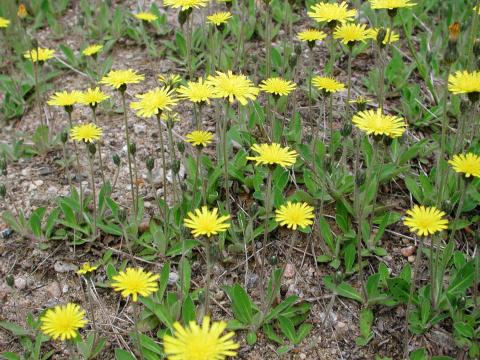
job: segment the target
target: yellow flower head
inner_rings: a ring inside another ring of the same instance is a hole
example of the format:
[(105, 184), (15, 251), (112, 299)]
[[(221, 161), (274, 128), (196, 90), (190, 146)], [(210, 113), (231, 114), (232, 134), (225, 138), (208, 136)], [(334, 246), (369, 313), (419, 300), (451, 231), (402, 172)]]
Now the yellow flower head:
[(82, 265), (82, 266), (76, 273), (79, 275), (85, 275), (89, 274), (94, 271), (99, 267), (95, 265), (93, 266), (91, 266), (89, 262), (87, 262)]
[(136, 19), (144, 21), (149, 22), (151, 22), (157, 20), (158, 18), (156, 15), (150, 12), (142, 12), (134, 14), (133, 14)]
[(190, 143), (195, 146), (200, 146), (205, 147), (209, 145), (212, 142), (213, 138), (213, 134), (210, 132), (206, 131), (196, 130), (186, 135), (186, 139), (185, 141)]
[(170, 6), (173, 8), (181, 8), (182, 11), (189, 10), (187, 9), (194, 8), (204, 7), (208, 4), (209, 0), (164, 0), (164, 5), (166, 6)]
[(173, 90), (169, 88), (166, 87), (162, 88), (156, 88), (151, 90), (144, 94), (137, 94), (136, 98), (140, 99), (139, 101), (130, 103), (130, 107), (136, 111), (138, 116), (145, 117), (151, 117), (155, 115), (160, 114), (166, 110), (171, 111), (171, 107), (175, 105), (178, 101), (173, 94)]
[(165, 122), (171, 121), (172, 122), (178, 122), (182, 119), (180, 119), (180, 115), (176, 112), (167, 110), (167, 111), (162, 112), (162, 113), (160, 118)]
[(233, 15), (229, 12), (217, 12), (207, 17), (207, 22), (216, 26), (219, 26), (226, 23), (232, 16)]
[(275, 220), (282, 226), (288, 226), (286, 228), (296, 230), (298, 226), (302, 229), (312, 224), (313, 224), (314, 212), (313, 214), (314, 208), (306, 203), (293, 203), (289, 201), (286, 205), (282, 205), (276, 212)]
[(52, 309), (48, 309), (45, 314), (41, 318), (41, 331), (55, 340), (59, 339), (63, 341), (76, 338), (78, 335), (78, 329), (83, 328), (87, 322), (85, 319), (85, 311), (81, 309), (77, 304), (69, 303), (64, 306), (57, 306)]
[(24, 58), (31, 60), (33, 62), (44, 62), (54, 57), (55, 51), (47, 48), (38, 48), (38, 55), (37, 53), (37, 49), (27, 50), (24, 54)]
[(129, 84), (134, 84), (144, 80), (144, 75), (138, 74), (133, 70), (130, 69), (126, 70), (112, 70), (105, 76), (101, 79), (100, 83), (105, 84), (114, 88), (118, 89)]
[(126, 298), (131, 295), (133, 302), (137, 302), (138, 295), (146, 297), (158, 290), (158, 285), (157, 280), (161, 277), (157, 274), (153, 274), (150, 272), (146, 272), (141, 268), (133, 269), (135, 268), (127, 268), (126, 271), (119, 272), (117, 275), (113, 276), (113, 281), (111, 285), (114, 291), (121, 292), (121, 295)]
[(331, 22), (331, 21), (343, 23), (353, 20), (357, 13), (358, 12), (354, 9), (349, 10), (346, 2), (342, 0), (341, 4), (324, 2), (313, 5), (307, 15), (314, 19), (316, 22)]
[(281, 147), (281, 145), (277, 143), (273, 143), (271, 144), (254, 144), (251, 148), (254, 152), (258, 153), (258, 156), (251, 157), (247, 157), (247, 160), (251, 160), (256, 162), (256, 165), (279, 165), (283, 167), (289, 167), (294, 165), (298, 154), (295, 150), (292, 150), (288, 147)]
[(78, 142), (82, 141), (87, 142), (92, 142), (96, 141), (100, 139), (103, 133), (101, 128), (96, 125), (92, 123), (86, 123), (88, 124), (83, 124), (75, 126), (70, 130), (70, 135), (71, 139)]
[(18, 7), (17, 14), (18, 17), (22, 19), (27, 17), (28, 15), (28, 13), (24, 4), (22, 3), (20, 3)]
[(215, 97), (214, 89), (211, 85), (207, 83), (200, 77), (197, 82), (188, 81), (186, 86), (180, 86), (177, 90), (180, 98), (188, 99), (190, 101), (196, 103), (203, 103), (205, 102), (210, 103), (210, 99)]
[(234, 336), (234, 332), (229, 332), (224, 335), (222, 335), (228, 324), (223, 321), (210, 323), (210, 317), (204, 316), (201, 328), (196, 322), (191, 321), (187, 327), (183, 327), (180, 323), (176, 322), (173, 326), (175, 331), (173, 336), (165, 335), (163, 340), (164, 344), (164, 350), (168, 359), (185, 360), (223, 360), (229, 357), (234, 357), (238, 354), (235, 350), (239, 348), (239, 344), (235, 343), (231, 338)]
[(478, 3), (475, 7), (474, 5), (473, 11), (477, 11), (480, 16), (480, 6), (478, 6)]
[(230, 219), (230, 215), (218, 216), (218, 209), (213, 207), (211, 211), (208, 210), (207, 206), (204, 206), (200, 209), (195, 209), (195, 213), (189, 212), (184, 220), (185, 227), (190, 228), (193, 236), (198, 237), (204, 235), (211, 237), (212, 235), (216, 235), (221, 232), (225, 232), (231, 225), (226, 221)]
[(95, 55), (101, 51), (103, 49), (103, 45), (97, 44), (93, 44), (95, 45), (90, 45), (85, 48), (82, 52), (83, 55), (87, 56), (91, 56)]
[(54, 93), (47, 102), (48, 105), (53, 106), (66, 107), (70, 107), (74, 105), (79, 102), (81, 96), (81, 92), (75, 90), (71, 92), (66, 91)]
[(480, 177), (480, 156), (473, 153), (468, 153), (464, 154), (455, 155), (449, 162), (452, 166), (455, 172), (460, 173), (464, 173), (466, 178), (468, 178), (471, 176), (476, 177)]
[(182, 78), (177, 74), (168, 74), (162, 75), (164, 74), (159, 74), (158, 77), (159, 82), (165, 86), (173, 88), (177, 84), (181, 82), (182, 80)]
[(374, 9), (386, 9), (391, 10), (395, 9), (408, 7), (412, 7), (416, 5), (416, 3), (411, 3), (410, 0), (370, 0), (371, 8)]
[(334, 93), (345, 90), (345, 86), (343, 83), (339, 82), (333, 78), (329, 77), (314, 76), (312, 80), (312, 85), (319, 90), (325, 91), (330, 93)]
[(259, 87), (263, 91), (270, 94), (277, 96), (286, 96), (290, 94), (296, 88), (296, 84), (288, 80), (283, 79), (278, 77), (268, 78), (270, 79), (263, 80)]
[[(382, 42), (385, 45), (393, 43), (399, 41), (399, 35), (394, 31), (391, 32), (389, 28), (385, 28), (386, 33), (384, 38)], [(374, 28), (370, 30), (371, 38), (374, 40), (376, 40), (380, 29), (378, 28)], [(390, 36), (390, 31), (391, 33), (391, 35)]]
[(226, 73), (216, 71), (216, 76), (211, 76), (208, 78), (206, 83), (214, 88), (215, 97), (228, 99), (231, 104), (237, 100), (243, 105), (247, 105), (248, 100), (254, 100), (258, 94), (259, 90), (245, 75), (235, 75), (230, 70)]
[(393, 138), (402, 136), (406, 129), (406, 124), (404, 119), (400, 117), (382, 114), (381, 110), (377, 109), (376, 111), (372, 110), (361, 111), (354, 115), (352, 121), (355, 126), (369, 135), (384, 135)]
[(322, 31), (315, 29), (307, 29), (307, 30), (300, 32), (297, 34), (297, 38), (301, 41), (310, 42), (323, 40), (327, 35)]
[(371, 37), (371, 31), (367, 29), (365, 24), (357, 24), (350, 23), (346, 24), (342, 24), (336, 27), (333, 35), (335, 39), (338, 39), (342, 43), (346, 45), (352, 45), (356, 42), (364, 42)]
[(446, 214), (434, 207), (427, 207), (415, 205), (414, 207), (406, 212), (407, 216), (403, 222), (410, 230), (420, 236), (427, 236), (443, 230), (447, 229), (448, 225), (448, 220), (444, 218)]
[(1, 17), (0, 18), (0, 28), (5, 28), (9, 26), (10, 22), (11, 21), (5, 18)]
[(103, 93), (98, 87), (94, 89), (90, 88), (80, 94), (80, 96), (78, 102), (84, 105), (86, 105), (94, 107), (98, 105), (100, 103), (110, 98), (110, 96)]
[(449, 76), (449, 82), (448, 87), (449, 91), (454, 94), (471, 93), (480, 93), (480, 71), (469, 72), (467, 71), (457, 71), (457, 72)]

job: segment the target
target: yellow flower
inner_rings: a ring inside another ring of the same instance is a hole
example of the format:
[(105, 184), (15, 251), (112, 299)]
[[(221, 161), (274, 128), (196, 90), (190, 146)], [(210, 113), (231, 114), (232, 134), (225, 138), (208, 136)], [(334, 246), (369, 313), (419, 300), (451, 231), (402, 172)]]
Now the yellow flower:
[(114, 291), (121, 292), (121, 295), (126, 298), (132, 294), (132, 301), (137, 303), (138, 295), (146, 297), (158, 290), (157, 280), (160, 278), (158, 274), (153, 274), (150, 272), (146, 272), (141, 268), (133, 269), (135, 268), (127, 268), (126, 271), (119, 272), (117, 275), (113, 276), (113, 281), (111, 285)]
[(140, 101), (130, 103), (130, 108), (131, 108), (137, 111), (137, 115), (143, 117), (151, 117), (160, 113), (166, 110), (171, 111), (171, 106), (175, 105), (178, 101), (173, 95), (173, 90), (169, 88), (166, 87), (162, 88), (156, 88), (151, 90), (144, 94), (137, 94), (136, 98), (140, 99)]
[(306, 203), (293, 203), (289, 201), (286, 205), (282, 205), (276, 212), (275, 220), (282, 226), (288, 226), (286, 228), (296, 230), (298, 226), (302, 229), (314, 223), (313, 222), (314, 214), (313, 215), (314, 208)]
[(70, 107), (74, 105), (79, 102), (81, 94), (81, 92), (75, 90), (71, 92), (66, 91), (54, 93), (47, 102), (48, 105), (53, 106), (66, 107)]
[(24, 4), (22, 3), (20, 3), (18, 7), (17, 16), (22, 19), (28, 16), (28, 13)]
[(251, 160), (256, 162), (256, 165), (279, 165), (283, 167), (289, 167), (294, 165), (296, 161), (297, 153), (295, 150), (292, 150), (288, 147), (282, 147), (277, 143), (273, 143), (271, 144), (254, 144), (251, 148), (254, 152), (258, 153), (258, 156), (251, 157), (247, 157), (247, 160)]
[(63, 341), (76, 338), (78, 335), (78, 329), (83, 328), (88, 321), (84, 319), (85, 315), (85, 311), (81, 309), (77, 304), (69, 303), (64, 306), (57, 306), (52, 309), (48, 309), (46, 313), (41, 318), (41, 331), (55, 340), (59, 339)]
[(473, 11), (477, 11), (480, 16), (480, 6), (476, 5), (473, 9)]
[(345, 86), (343, 83), (339, 82), (333, 78), (329, 77), (314, 76), (312, 80), (312, 85), (318, 89), (318, 90), (322, 90), (327, 92), (334, 93), (345, 90)]
[[(386, 34), (382, 42), (385, 45), (387, 45), (389, 39), (389, 44), (399, 41), (399, 35), (394, 31), (391, 32), (391, 30), (389, 28), (385, 28)], [(376, 40), (378, 35), (379, 28), (374, 28), (370, 30), (371, 36), (372, 39)], [(391, 35), (390, 35), (390, 31), (391, 33)]]
[(79, 275), (86, 275), (94, 271), (99, 267), (95, 265), (93, 266), (91, 266), (89, 262), (87, 262), (82, 265), (82, 266), (76, 273)]
[(369, 135), (384, 135), (393, 138), (402, 136), (406, 129), (406, 124), (404, 119), (400, 117), (382, 114), (381, 110), (377, 109), (376, 111), (372, 110), (361, 111), (355, 114), (352, 121), (355, 126)]
[(346, 45), (352, 45), (356, 42), (364, 42), (371, 37), (371, 32), (367, 29), (365, 24), (343, 24), (338, 26), (335, 30), (333, 34), (334, 38), (340, 40), (340, 42)]
[(183, 12), (184, 11), (193, 8), (205, 7), (209, 1), (210, 0), (164, 0), (164, 5), (166, 6), (170, 6), (173, 8), (181, 8)]
[(110, 96), (103, 93), (98, 87), (94, 89), (90, 88), (80, 94), (80, 96), (78, 102), (84, 105), (86, 105), (94, 107), (96, 106), (107, 99), (111, 97)]
[(103, 49), (103, 45), (95, 44), (94, 45), (90, 45), (83, 50), (82, 53), (82, 54), (86, 56), (90, 56), (95, 55)]
[(207, 17), (207, 22), (216, 26), (219, 26), (227, 22), (232, 16), (233, 15), (229, 12), (217, 12)]
[(297, 37), (300, 41), (304, 41), (308, 42), (317, 41), (323, 40), (327, 35), (322, 31), (315, 29), (307, 29), (307, 30), (297, 33)]
[(448, 220), (443, 218), (446, 214), (434, 207), (427, 207), (415, 205), (414, 207), (406, 212), (408, 216), (404, 219), (403, 223), (413, 232), (420, 236), (427, 236), (443, 230), (447, 229), (448, 225)]
[(204, 206), (200, 209), (195, 209), (195, 213), (189, 212), (184, 220), (185, 227), (190, 228), (193, 236), (196, 237), (204, 235), (211, 237), (212, 235), (216, 235), (221, 232), (225, 232), (231, 225), (225, 221), (230, 220), (230, 215), (218, 216), (218, 208), (213, 208), (210, 212), (207, 207), (208, 206)]
[(213, 138), (213, 134), (210, 132), (206, 131), (196, 130), (186, 135), (186, 139), (185, 141), (190, 143), (195, 146), (200, 146), (205, 147), (209, 145), (212, 142)]
[(37, 53), (37, 49), (27, 50), (24, 54), (24, 58), (31, 60), (33, 62), (44, 62), (54, 57), (55, 51), (47, 48), (38, 48), (38, 55)]
[(163, 85), (174, 88), (174, 85), (182, 81), (182, 78), (177, 74), (171, 74), (165, 75), (162, 74), (158, 75), (158, 79)]
[(331, 22), (331, 21), (343, 23), (353, 20), (357, 13), (358, 12), (354, 9), (349, 10), (346, 2), (342, 1), (340, 4), (323, 2), (324, 3), (319, 3), (311, 7), (311, 11), (308, 12), (308, 16), (309, 16), (318, 22)]
[(189, 326), (184, 327), (176, 321), (173, 326), (175, 330), (173, 336), (165, 335), (163, 340), (164, 344), (164, 350), (169, 360), (223, 360), (229, 357), (234, 357), (238, 354), (235, 350), (239, 348), (239, 344), (235, 343), (231, 338), (234, 336), (234, 332), (229, 332), (224, 335), (222, 335), (228, 324), (223, 321), (210, 323), (210, 317), (204, 316), (201, 328), (194, 321), (190, 321)]
[(10, 22), (11, 21), (5, 18), (1, 17), (0, 18), (0, 28), (5, 28), (9, 26)]
[(480, 156), (473, 153), (468, 153), (464, 154), (455, 155), (449, 162), (452, 166), (455, 172), (460, 173), (464, 173), (466, 178), (468, 178), (471, 176), (476, 177), (480, 177)]
[(105, 76), (101, 79), (100, 83), (108, 85), (114, 88), (118, 89), (129, 84), (134, 84), (144, 80), (144, 75), (138, 74), (133, 70), (130, 69), (126, 70), (112, 70)]
[(247, 105), (248, 100), (254, 100), (258, 94), (259, 90), (245, 75), (234, 75), (230, 70), (226, 73), (216, 71), (216, 76), (211, 76), (208, 78), (206, 83), (214, 88), (215, 97), (227, 98), (231, 104), (237, 100), (243, 105)]
[(88, 124), (83, 124), (75, 126), (70, 130), (70, 136), (72, 140), (80, 142), (80, 141), (89, 142), (93, 142), (100, 139), (103, 133), (101, 128), (96, 125), (92, 123), (86, 123)]
[(133, 14), (135, 18), (136, 18), (143, 21), (150, 22), (157, 20), (158, 18), (156, 15), (150, 12), (142, 12), (134, 14)]
[(286, 96), (290, 94), (296, 88), (296, 84), (288, 80), (285, 80), (281, 78), (275, 77), (277, 78), (270, 78), (262, 81), (260, 85), (260, 89), (265, 92), (273, 95), (280, 96)]
[(210, 99), (215, 97), (214, 88), (203, 80), (202, 78), (199, 78), (197, 82), (188, 81), (186, 86), (180, 86), (177, 90), (180, 98), (184, 98), (189, 100), (195, 103), (201, 103), (205, 102), (210, 103)]
[(471, 93), (480, 93), (480, 71), (469, 72), (467, 71), (457, 71), (457, 72), (449, 76), (449, 82), (448, 87), (449, 91), (454, 94)]
[(410, 0), (370, 0), (371, 8), (374, 9), (387, 9), (391, 10), (395, 9), (408, 7), (412, 7), (416, 5), (416, 3), (411, 3)]
[(162, 112), (160, 119), (166, 122), (170, 121), (174, 122), (178, 122), (180, 121), (180, 117), (178, 113), (173, 111), (167, 111), (169, 110)]

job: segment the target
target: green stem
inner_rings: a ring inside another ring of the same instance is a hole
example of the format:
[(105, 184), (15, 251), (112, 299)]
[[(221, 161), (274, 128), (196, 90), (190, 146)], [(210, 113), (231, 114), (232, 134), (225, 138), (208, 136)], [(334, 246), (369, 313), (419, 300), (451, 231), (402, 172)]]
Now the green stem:
[(206, 262), (207, 270), (206, 274), (205, 293), (205, 315), (209, 315), (210, 292), (211, 282), (212, 265), (211, 252), (211, 244), (210, 239), (211, 238), (207, 237), (205, 242)]
[(263, 242), (261, 262), (261, 269), (259, 287), (260, 285), (260, 298), (263, 304), (267, 300), (265, 299), (266, 277), (266, 265), (265, 267), (266, 259), (266, 252), (269, 228), (270, 206), (270, 200), (272, 188), (272, 171), (269, 167), (268, 171), (266, 189), (264, 206), (265, 208), (264, 231), (263, 238)]
[(168, 219), (168, 214), (167, 191), (167, 186), (166, 165), (165, 150), (164, 146), (163, 133), (163, 128), (161, 124), (161, 115), (159, 112), (156, 117), (157, 121), (157, 125), (159, 130), (159, 135), (161, 151), (162, 166), (163, 184), (163, 190), (164, 212), (164, 236), (166, 236), (167, 227)]
[[(102, 181), (102, 185), (104, 186), (106, 182), (105, 179), (103, 162), (102, 155), (102, 150), (101, 141), (98, 141), (99, 162)], [(97, 126), (97, 122), (96, 109), (95, 107), (91, 107), (94, 122)]]
[(413, 272), (413, 277), (411, 285), (410, 283), (410, 288), (408, 300), (407, 305), (405, 320), (404, 337), (404, 349), (403, 358), (407, 360), (409, 351), (408, 352), (409, 329), (409, 318), (412, 304), (413, 300), (413, 296), (416, 289), (416, 283), (418, 276), (420, 260), (422, 255), (424, 245), (424, 241), (423, 237), (420, 237), (419, 242), (419, 246), (417, 250), (417, 254), (415, 260)]
[(138, 327), (138, 323), (140, 320), (141, 312), (140, 305), (136, 302), (134, 302), (135, 315), (134, 326), (137, 345), (138, 350), (140, 357), (141, 360), (144, 360), (144, 357), (143, 348), (141, 344), (140, 336), (140, 332)]
[[(172, 126), (170, 119), (167, 125), (167, 132), (170, 151), (171, 161), (172, 165), (175, 164), (176, 160), (176, 153), (175, 151), (173, 138), (172, 131)], [(173, 190), (174, 202), (176, 202), (176, 200), (180, 198), (178, 192), (177, 194), (178, 189), (176, 185), (176, 177), (178, 173), (176, 174), (174, 170), (174, 166), (171, 166), (172, 176), (172, 186)]]
[(127, 111), (125, 95), (125, 91), (120, 91), (122, 100), (123, 114), (124, 119), (125, 133), (127, 145), (127, 155), (129, 174), (131, 190), (132, 204), (133, 208), (132, 208), (134, 215), (134, 219), (138, 218), (137, 217), (137, 212), (135, 196), (134, 180), (133, 179), (132, 163), (130, 151), (130, 137), (128, 127)]
[[(80, 166), (79, 153), (77, 145), (75, 141), (73, 141), (74, 148), (76, 161), (76, 176), (79, 182), (79, 192), (80, 200), (79, 198), (81, 212), (83, 217), (83, 189), (81, 176), (80, 171)], [(73, 126), (72, 116), (71, 112), (67, 111), (70, 129), (74, 127)]]
[(90, 167), (91, 181), (93, 200), (93, 230), (92, 241), (96, 240), (97, 234), (97, 216), (96, 195), (96, 190), (94, 174), (93, 156), (88, 152), (88, 148), (86, 148), (88, 158)]
[(469, 70), (473, 70), (474, 68), (474, 61), (475, 57), (474, 56), (473, 49), (477, 32), (477, 28), (479, 15), (480, 5), (480, 1), (477, 1), (477, 3), (475, 7), (472, 21), (472, 25), (471, 25), (468, 39), (469, 39), (468, 47), (467, 60), (467, 69)]
[(224, 186), (226, 201), (227, 210), (230, 215), (233, 213), (231, 213), (230, 192), (228, 182), (229, 177), (228, 170), (228, 160), (227, 137), (227, 127), (228, 119), (229, 105), (228, 100), (225, 100), (225, 112), (223, 120), (221, 120), (221, 124), (222, 128), (221, 131), (221, 135), (222, 143), (221, 143), (223, 159), (224, 179)]

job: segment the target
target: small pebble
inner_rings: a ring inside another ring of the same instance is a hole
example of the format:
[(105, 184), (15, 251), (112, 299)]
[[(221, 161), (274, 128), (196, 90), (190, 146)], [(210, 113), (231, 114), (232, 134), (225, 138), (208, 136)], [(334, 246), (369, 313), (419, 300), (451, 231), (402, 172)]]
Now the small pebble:
[(22, 290), (26, 288), (27, 284), (27, 282), (25, 278), (21, 277), (16, 277), (14, 280), (14, 285), (17, 289)]

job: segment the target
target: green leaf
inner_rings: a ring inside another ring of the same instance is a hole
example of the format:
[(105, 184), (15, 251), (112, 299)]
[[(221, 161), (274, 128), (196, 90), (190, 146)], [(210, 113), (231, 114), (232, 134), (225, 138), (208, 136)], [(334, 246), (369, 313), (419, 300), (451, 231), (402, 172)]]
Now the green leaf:
[(251, 346), (255, 344), (257, 340), (257, 336), (256, 332), (251, 331), (249, 331), (246, 337), (247, 344)]
[(294, 326), (291, 320), (283, 316), (279, 316), (278, 320), (279, 322), (280, 328), (283, 334), (293, 343), (295, 342), (296, 338), (296, 334)]
[(11, 352), (4, 352), (0, 354), (1, 355), (6, 359), (4, 360), (21, 360), (20, 356), (15, 353)]
[(410, 353), (410, 360), (427, 360), (427, 353), (425, 349), (424, 348), (420, 348)]
[(360, 334), (365, 338), (366, 338), (370, 337), (372, 333), (371, 328), (373, 323), (374, 317), (372, 310), (369, 308), (365, 308), (360, 312), (359, 321)]
[(472, 339), (474, 336), (474, 327), (469, 324), (462, 322), (456, 322), (454, 325), (454, 329), (463, 337)]
[(334, 252), (335, 250), (335, 244), (333, 235), (329, 225), (325, 218), (322, 216), (320, 216), (319, 221), (320, 231), (325, 242), (331, 251)]
[(236, 284), (230, 288), (232, 292), (229, 292), (229, 296), (231, 297), (232, 305), (233, 310), (236, 318), (245, 324), (251, 324), (253, 315), (253, 305), (248, 295), (240, 285)]
[(277, 318), (282, 312), (291, 307), (298, 299), (299, 298), (295, 295), (291, 295), (270, 311), (265, 318), (265, 321), (268, 322), (272, 320)]
[(0, 321), (0, 327), (1, 327), (11, 332), (13, 335), (18, 336), (24, 336), (29, 335), (29, 332), (25, 329), (13, 323), (5, 321)]
[(337, 286), (337, 294), (341, 296), (345, 297), (361, 302), (363, 301), (361, 294), (350, 285), (345, 282), (343, 282)]
[(302, 323), (298, 329), (296, 337), (295, 344), (297, 344), (301, 343), (310, 332), (313, 327), (313, 325), (308, 323)]
[(170, 270), (170, 262), (166, 262), (162, 268), (160, 276), (159, 289), (156, 293), (156, 297), (161, 300), (162, 299), (166, 289), (168, 285), (168, 282)]
[(187, 53), (187, 48), (186, 41), (181, 32), (176, 32), (176, 35), (175, 42), (178, 49), (179, 54), (182, 56), (186, 57)]
[(115, 351), (115, 359), (118, 360), (136, 360), (136, 358), (131, 353), (126, 351), (122, 349), (116, 348)]
[(267, 337), (268, 338), (273, 341), (279, 344), (279, 345), (283, 345), (285, 343), (284, 342), (281, 336), (278, 335), (273, 328), (271, 324), (264, 324), (263, 327), (263, 331)]
[(184, 240), (184, 243), (181, 242), (173, 246), (167, 251), (166, 256), (171, 257), (179, 255), (181, 255), (183, 251), (187, 252), (191, 250), (201, 244), (200, 241), (191, 239), (186, 239), (188, 240)]
[(163, 355), (163, 352), (161, 347), (154, 340), (147, 336), (143, 334), (140, 334), (140, 341), (142, 348), (161, 356)]
[(447, 289), (447, 293), (452, 295), (455, 294), (462, 294), (472, 285), (474, 276), (474, 261), (472, 260), (463, 266), (455, 275), (449, 285)]

